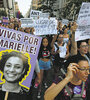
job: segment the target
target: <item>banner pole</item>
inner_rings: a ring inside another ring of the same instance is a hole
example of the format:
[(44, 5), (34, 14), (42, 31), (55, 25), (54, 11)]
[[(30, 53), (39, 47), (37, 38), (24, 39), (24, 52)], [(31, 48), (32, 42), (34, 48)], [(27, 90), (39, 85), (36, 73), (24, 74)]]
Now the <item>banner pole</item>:
[(5, 95), (5, 99), (3, 100), (7, 100), (8, 98), (8, 96), (9, 92), (6, 92)]

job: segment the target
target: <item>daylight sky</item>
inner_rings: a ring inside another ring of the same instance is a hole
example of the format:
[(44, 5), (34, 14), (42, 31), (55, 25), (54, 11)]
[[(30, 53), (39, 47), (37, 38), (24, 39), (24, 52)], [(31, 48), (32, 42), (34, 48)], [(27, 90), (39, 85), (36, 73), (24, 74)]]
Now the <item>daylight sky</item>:
[(31, 3), (32, 0), (14, 0), (18, 2), (19, 9), (23, 16), (25, 16), (25, 15), (30, 7)]

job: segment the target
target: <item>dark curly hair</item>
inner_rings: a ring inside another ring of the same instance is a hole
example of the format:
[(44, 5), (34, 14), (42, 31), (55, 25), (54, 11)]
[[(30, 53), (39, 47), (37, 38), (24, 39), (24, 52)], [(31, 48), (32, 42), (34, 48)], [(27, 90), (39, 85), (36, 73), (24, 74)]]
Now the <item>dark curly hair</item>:
[[(27, 75), (27, 73), (29, 70), (29, 65), (28, 60), (29, 58), (22, 53), (21, 52), (13, 51), (10, 52), (6, 51), (7, 52), (3, 52), (0, 60), (0, 69), (3, 73), (4, 69), (4, 67), (7, 60), (11, 57), (18, 57), (22, 59), (23, 63), (23, 70), (25, 70), (25, 71), (21, 77), (20, 77), (19, 81), (23, 80), (21, 79), (24, 78), (25, 75)], [(3, 76), (3, 78), (4, 78), (4, 77)]]

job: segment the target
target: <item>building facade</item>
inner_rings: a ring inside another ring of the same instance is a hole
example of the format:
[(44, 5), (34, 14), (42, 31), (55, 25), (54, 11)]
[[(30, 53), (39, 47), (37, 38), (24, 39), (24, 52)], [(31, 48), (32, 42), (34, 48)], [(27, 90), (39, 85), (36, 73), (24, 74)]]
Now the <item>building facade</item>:
[(31, 9), (35, 10), (36, 9), (41, 6), (40, 1), (42, 0), (32, 0), (31, 5)]
[(14, 17), (14, 2), (16, 1), (12, 0), (0, 0), (0, 10), (2, 10), (6, 12), (8, 17), (11, 18), (9, 17)]

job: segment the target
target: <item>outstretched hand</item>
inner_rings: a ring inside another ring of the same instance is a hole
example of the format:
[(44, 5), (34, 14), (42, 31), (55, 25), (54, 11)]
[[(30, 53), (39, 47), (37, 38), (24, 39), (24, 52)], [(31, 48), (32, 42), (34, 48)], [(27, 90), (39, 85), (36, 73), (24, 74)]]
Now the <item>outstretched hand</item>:
[(79, 25), (75, 24), (71, 27), (71, 31), (74, 32), (75, 32), (78, 26)]

